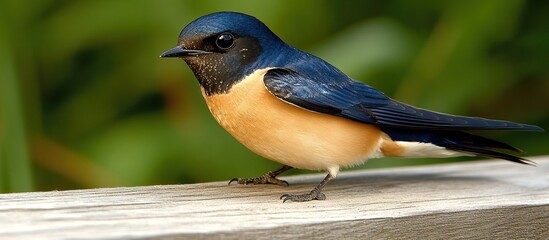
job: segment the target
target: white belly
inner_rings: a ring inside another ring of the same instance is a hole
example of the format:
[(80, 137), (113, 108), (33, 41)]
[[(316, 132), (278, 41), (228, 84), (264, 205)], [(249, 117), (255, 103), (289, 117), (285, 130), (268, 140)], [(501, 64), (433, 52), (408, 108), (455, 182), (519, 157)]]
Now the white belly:
[(297, 168), (316, 170), (325, 169), (336, 174), (341, 166), (349, 166), (359, 164), (369, 158), (381, 156), (380, 147), (383, 141), (381, 131), (375, 126), (360, 123), (339, 117), (309, 111), (292, 105), (282, 101), (270, 94), (266, 89), (263, 83), (263, 76), (268, 70), (264, 69), (255, 72), (233, 86), (228, 93), (208, 96), (203, 93), (207, 104), (215, 119), (233, 136), (252, 151), (266, 158)]

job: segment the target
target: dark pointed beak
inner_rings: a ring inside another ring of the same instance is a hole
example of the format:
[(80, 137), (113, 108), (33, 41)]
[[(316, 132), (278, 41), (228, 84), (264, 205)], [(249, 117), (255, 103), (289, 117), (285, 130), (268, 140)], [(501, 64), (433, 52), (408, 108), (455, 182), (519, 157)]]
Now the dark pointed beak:
[(168, 50), (160, 55), (161, 58), (174, 57), (181, 57), (194, 56), (211, 53), (211, 52), (204, 51), (200, 50), (195, 50), (185, 49), (181, 46), (178, 46), (169, 50)]

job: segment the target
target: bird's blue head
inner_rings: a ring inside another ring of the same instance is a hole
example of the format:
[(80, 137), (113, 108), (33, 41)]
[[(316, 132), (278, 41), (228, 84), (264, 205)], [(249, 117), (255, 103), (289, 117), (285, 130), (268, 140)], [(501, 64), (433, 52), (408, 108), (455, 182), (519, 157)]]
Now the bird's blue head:
[(251, 16), (234, 12), (218, 12), (198, 18), (186, 26), (179, 35), (178, 46), (163, 53), (160, 57), (178, 57), (183, 59), (189, 66), (208, 95), (227, 92), (231, 86), (255, 70), (266, 66), (262, 66), (267, 62), (266, 57), (277, 51), (283, 50), (289, 47), (273, 33), (259, 20)]

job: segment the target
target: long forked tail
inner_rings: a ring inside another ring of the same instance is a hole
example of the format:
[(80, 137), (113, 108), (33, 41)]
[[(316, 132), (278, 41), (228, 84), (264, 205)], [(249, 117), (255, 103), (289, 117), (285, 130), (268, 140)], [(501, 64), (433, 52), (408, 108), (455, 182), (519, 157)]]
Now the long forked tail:
[(383, 129), (383, 132), (390, 136), (393, 141), (402, 141), (411, 142), (428, 143), (454, 151), (475, 155), (502, 159), (523, 164), (534, 165), (534, 162), (515, 155), (521, 153), (521, 150), (508, 144), (480, 136), (461, 131), (447, 131), (398, 129), (390, 128), (388, 129)]
[(497, 158), (503, 159), (522, 164), (534, 165), (535, 163), (527, 159), (511, 154), (512, 153), (522, 153), (521, 150), (510, 145), (498, 141), (464, 132), (454, 132), (453, 134), (444, 138), (442, 142), (436, 145), (452, 150), (475, 154), (476, 155)]

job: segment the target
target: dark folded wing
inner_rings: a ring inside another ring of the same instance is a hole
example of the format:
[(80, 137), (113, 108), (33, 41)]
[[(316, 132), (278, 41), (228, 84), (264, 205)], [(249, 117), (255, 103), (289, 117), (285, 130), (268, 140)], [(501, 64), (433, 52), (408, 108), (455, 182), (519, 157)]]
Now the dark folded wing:
[(391, 99), (379, 91), (365, 84), (348, 78), (335, 80), (320, 77), (312, 78), (296, 72), (287, 68), (276, 68), (268, 71), (264, 78), (264, 83), (267, 89), (275, 96), (282, 100), (309, 110), (343, 117), (357, 121), (374, 124), (386, 127), (393, 127), (410, 129), (473, 130), (479, 129), (524, 130), (539, 131), (544, 129), (535, 126), (505, 121), (452, 115), (439, 113), (414, 107)]

